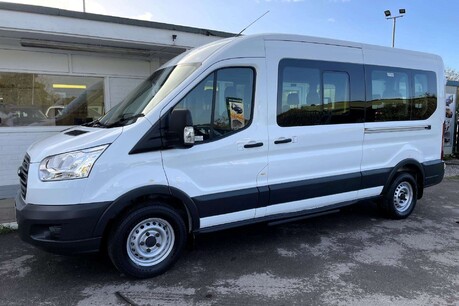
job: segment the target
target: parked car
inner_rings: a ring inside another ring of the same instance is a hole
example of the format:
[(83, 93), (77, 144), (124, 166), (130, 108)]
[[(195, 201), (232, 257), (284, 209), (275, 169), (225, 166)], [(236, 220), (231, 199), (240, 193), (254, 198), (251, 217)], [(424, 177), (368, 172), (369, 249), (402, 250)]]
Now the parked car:
[(20, 126), (39, 125), (46, 124), (47, 120), (48, 119), (38, 107), (30, 106), (23, 106), (9, 105), (8, 110), (8, 119), (5, 118), (2, 122), (5, 121), (3, 125), (14, 126)]

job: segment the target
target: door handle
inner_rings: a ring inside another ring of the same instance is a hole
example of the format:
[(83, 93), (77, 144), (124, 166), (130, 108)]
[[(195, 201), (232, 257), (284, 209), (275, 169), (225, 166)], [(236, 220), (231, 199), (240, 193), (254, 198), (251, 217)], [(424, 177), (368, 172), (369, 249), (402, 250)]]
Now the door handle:
[(275, 139), (274, 144), (283, 144), (292, 142), (292, 139), (290, 138), (281, 138), (276, 140)]
[(244, 147), (245, 148), (254, 148), (263, 146), (263, 142), (250, 142), (252, 143), (245, 144)]

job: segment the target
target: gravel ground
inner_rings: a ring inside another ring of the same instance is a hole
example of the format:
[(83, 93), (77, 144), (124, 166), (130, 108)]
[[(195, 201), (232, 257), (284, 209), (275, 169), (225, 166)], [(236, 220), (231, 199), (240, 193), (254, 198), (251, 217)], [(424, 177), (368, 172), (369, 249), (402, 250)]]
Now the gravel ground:
[(447, 161), (446, 163), (445, 176), (446, 177), (450, 177), (459, 176), (459, 164), (452, 163)]

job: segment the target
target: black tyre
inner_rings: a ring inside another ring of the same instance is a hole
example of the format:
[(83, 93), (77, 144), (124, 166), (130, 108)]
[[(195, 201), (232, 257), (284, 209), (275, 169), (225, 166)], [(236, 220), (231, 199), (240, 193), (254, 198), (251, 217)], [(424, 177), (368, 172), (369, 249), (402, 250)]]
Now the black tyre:
[(166, 205), (161, 203), (148, 203), (144, 206), (132, 211), (113, 228), (108, 239), (108, 253), (113, 263), (119, 271), (133, 277), (140, 278), (147, 278), (156, 276), (162, 274), (174, 264), (182, 252), (186, 244), (187, 236), (186, 226), (182, 218), (178, 212)]
[(415, 207), (417, 200), (417, 186), (416, 181), (412, 175), (408, 173), (399, 173), (395, 178), (384, 197), (379, 203), (380, 207), (387, 215), (389, 217), (393, 219), (402, 219), (406, 218), (411, 214)]

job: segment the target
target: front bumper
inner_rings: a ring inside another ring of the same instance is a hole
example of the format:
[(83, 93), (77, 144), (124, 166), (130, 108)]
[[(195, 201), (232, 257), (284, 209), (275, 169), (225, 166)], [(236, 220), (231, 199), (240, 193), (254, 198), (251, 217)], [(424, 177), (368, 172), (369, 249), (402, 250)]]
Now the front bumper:
[(21, 195), (19, 194), (15, 198), (16, 216), (19, 233), (22, 240), (50, 252), (62, 254), (69, 254), (95, 252), (100, 249), (102, 237), (94, 235), (94, 229), (100, 218), (111, 202), (81, 204), (69, 205), (42, 205), (26, 204)]

